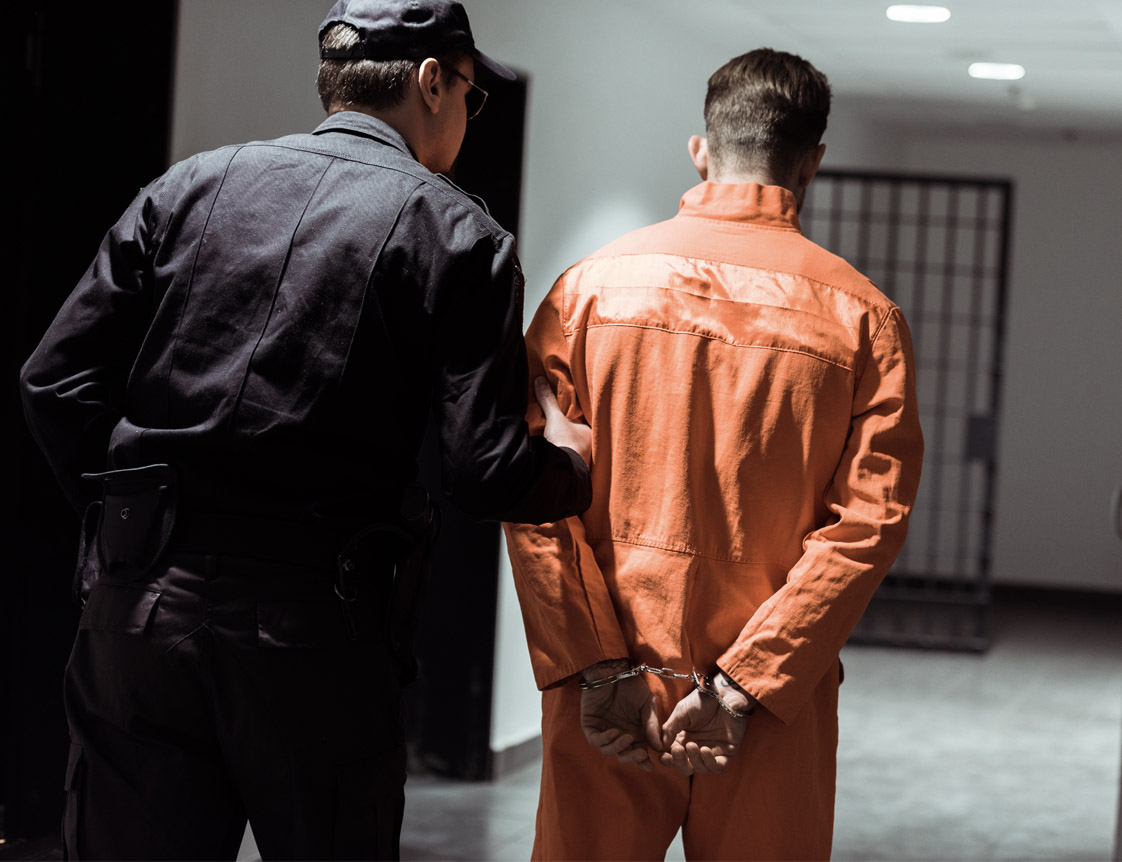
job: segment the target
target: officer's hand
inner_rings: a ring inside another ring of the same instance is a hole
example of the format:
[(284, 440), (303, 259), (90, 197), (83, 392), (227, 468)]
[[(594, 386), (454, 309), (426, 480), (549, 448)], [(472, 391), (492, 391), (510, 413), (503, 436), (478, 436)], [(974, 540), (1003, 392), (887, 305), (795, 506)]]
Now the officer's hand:
[(568, 419), (559, 407), (556, 397), (545, 377), (537, 377), (534, 382), (535, 395), (544, 414), (546, 422), (544, 436), (549, 442), (557, 446), (570, 448), (578, 453), (588, 466), (591, 462), (592, 434), (591, 428), (582, 422), (574, 422)]
[(648, 746), (661, 751), (660, 729), (656, 714), (654, 697), (644, 681), (638, 675), (598, 688), (581, 691), (581, 725), (588, 742), (607, 756), (615, 755), (621, 763), (633, 764), (646, 771), (653, 771), (653, 764), (648, 751)]
[[(717, 700), (694, 689), (677, 704), (662, 728), (664, 753), (659, 758), (664, 766), (672, 766), (684, 775), (719, 773), (725, 769), (729, 760), (738, 750), (750, 717), (735, 718), (720, 706)], [(736, 711), (746, 710), (755, 704), (749, 695), (739, 692), (744, 701), (731, 704)]]

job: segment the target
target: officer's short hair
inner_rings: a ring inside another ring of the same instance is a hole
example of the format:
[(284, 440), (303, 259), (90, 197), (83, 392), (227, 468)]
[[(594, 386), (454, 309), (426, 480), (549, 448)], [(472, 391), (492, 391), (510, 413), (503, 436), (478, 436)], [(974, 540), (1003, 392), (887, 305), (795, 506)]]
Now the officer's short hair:
[[(384, 109), (391, 108), (404, 100), (410, 83), (415, 77), (422, 61), (409, 59), (389, 60), (356, 59), (321, 59), (317, 78), (317, 87), (322, 105), (327, 112), (351, 108)], [(329, 49), (349, 49), (358, 43), (360, 36), (358, 29), (348, 24), (340, 23), (332, 26), (325, 32), (321, 47)]]
[(799, 56), (766, 48), (761, 48), (736, 57), (717, 70), (709, 79), (704, 112), (710, 156), (721, 170), (757, 171), (762, 169), (779, 176), (787, 174), (807, 149), (817, 146), (826, 127), (831, 101), (831, 91), (826, 77), (811, 64)]

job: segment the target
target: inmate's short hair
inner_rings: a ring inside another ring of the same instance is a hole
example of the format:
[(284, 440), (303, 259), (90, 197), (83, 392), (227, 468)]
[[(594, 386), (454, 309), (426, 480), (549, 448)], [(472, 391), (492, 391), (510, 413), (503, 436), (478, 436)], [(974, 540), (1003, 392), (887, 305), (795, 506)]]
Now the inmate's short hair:
[[(356, 59), (321, 59), (317, 79), (317, 87), (320, 99), (325, 111), (339, 110), (353, 107), (377, 110), (391, 108), (404, 100), (410, 84), (422, 62), (416, 60), (391, 60), (379, 61), (360, 58)], [(350, 49), (359, 42), (359, 30), (348, 24), (340, 23), (334, 25), (325, 32), (321, 46), (330, 49)]]
[(809, 147), (817, 146), (826, 127), (831, 101), (831, 92), (826, 77), (807, 61), (799, 56), (766, 48), (761, 48), (736, 57), (717, 70), (709, 79), (704, 114), (711, 157), (721, 170), (767, 170), (775, 174), (787, 174)]

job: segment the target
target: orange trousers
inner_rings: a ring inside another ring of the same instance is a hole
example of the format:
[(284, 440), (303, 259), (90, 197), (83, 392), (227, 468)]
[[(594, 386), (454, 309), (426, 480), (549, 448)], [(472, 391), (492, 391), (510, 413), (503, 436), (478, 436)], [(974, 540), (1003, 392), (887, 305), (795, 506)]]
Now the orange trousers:
[(653, 775), (620, 763), (589, 745), (579, 725), (579, 689), (572, 683), (543, 693), (543, 770), (533, 860), (661, 860), (680, 827), (687, 860), (826, 860), (831, 853), (837, 746), (837, 704), (840, 665), (835, 665), (788, 726), (760, 707), (750, 719), (741, 748), (722, 774), (685, 776), (656, 762)]

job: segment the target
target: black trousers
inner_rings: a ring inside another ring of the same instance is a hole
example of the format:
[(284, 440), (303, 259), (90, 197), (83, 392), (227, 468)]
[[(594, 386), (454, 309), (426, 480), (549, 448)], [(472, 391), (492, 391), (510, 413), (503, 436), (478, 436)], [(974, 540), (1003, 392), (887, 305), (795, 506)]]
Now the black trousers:
[(368, 590), (348, 611), (359, 616), (359, 640), (346, 637), (342, 605), (333, 588), (333, 573), (232, 557), (171, 555), (153, 579), (137, 584), (102, 579), (91, 591), (65, 676), (65, 698), (71, 738), (64, 831), (65, 852), (70, 859), (235, 859), (248, 817), (263, 859), (396, 859), (404, 803), (405, 753), (400, 690), (381, 631), (385, 606), (382, 588)]

